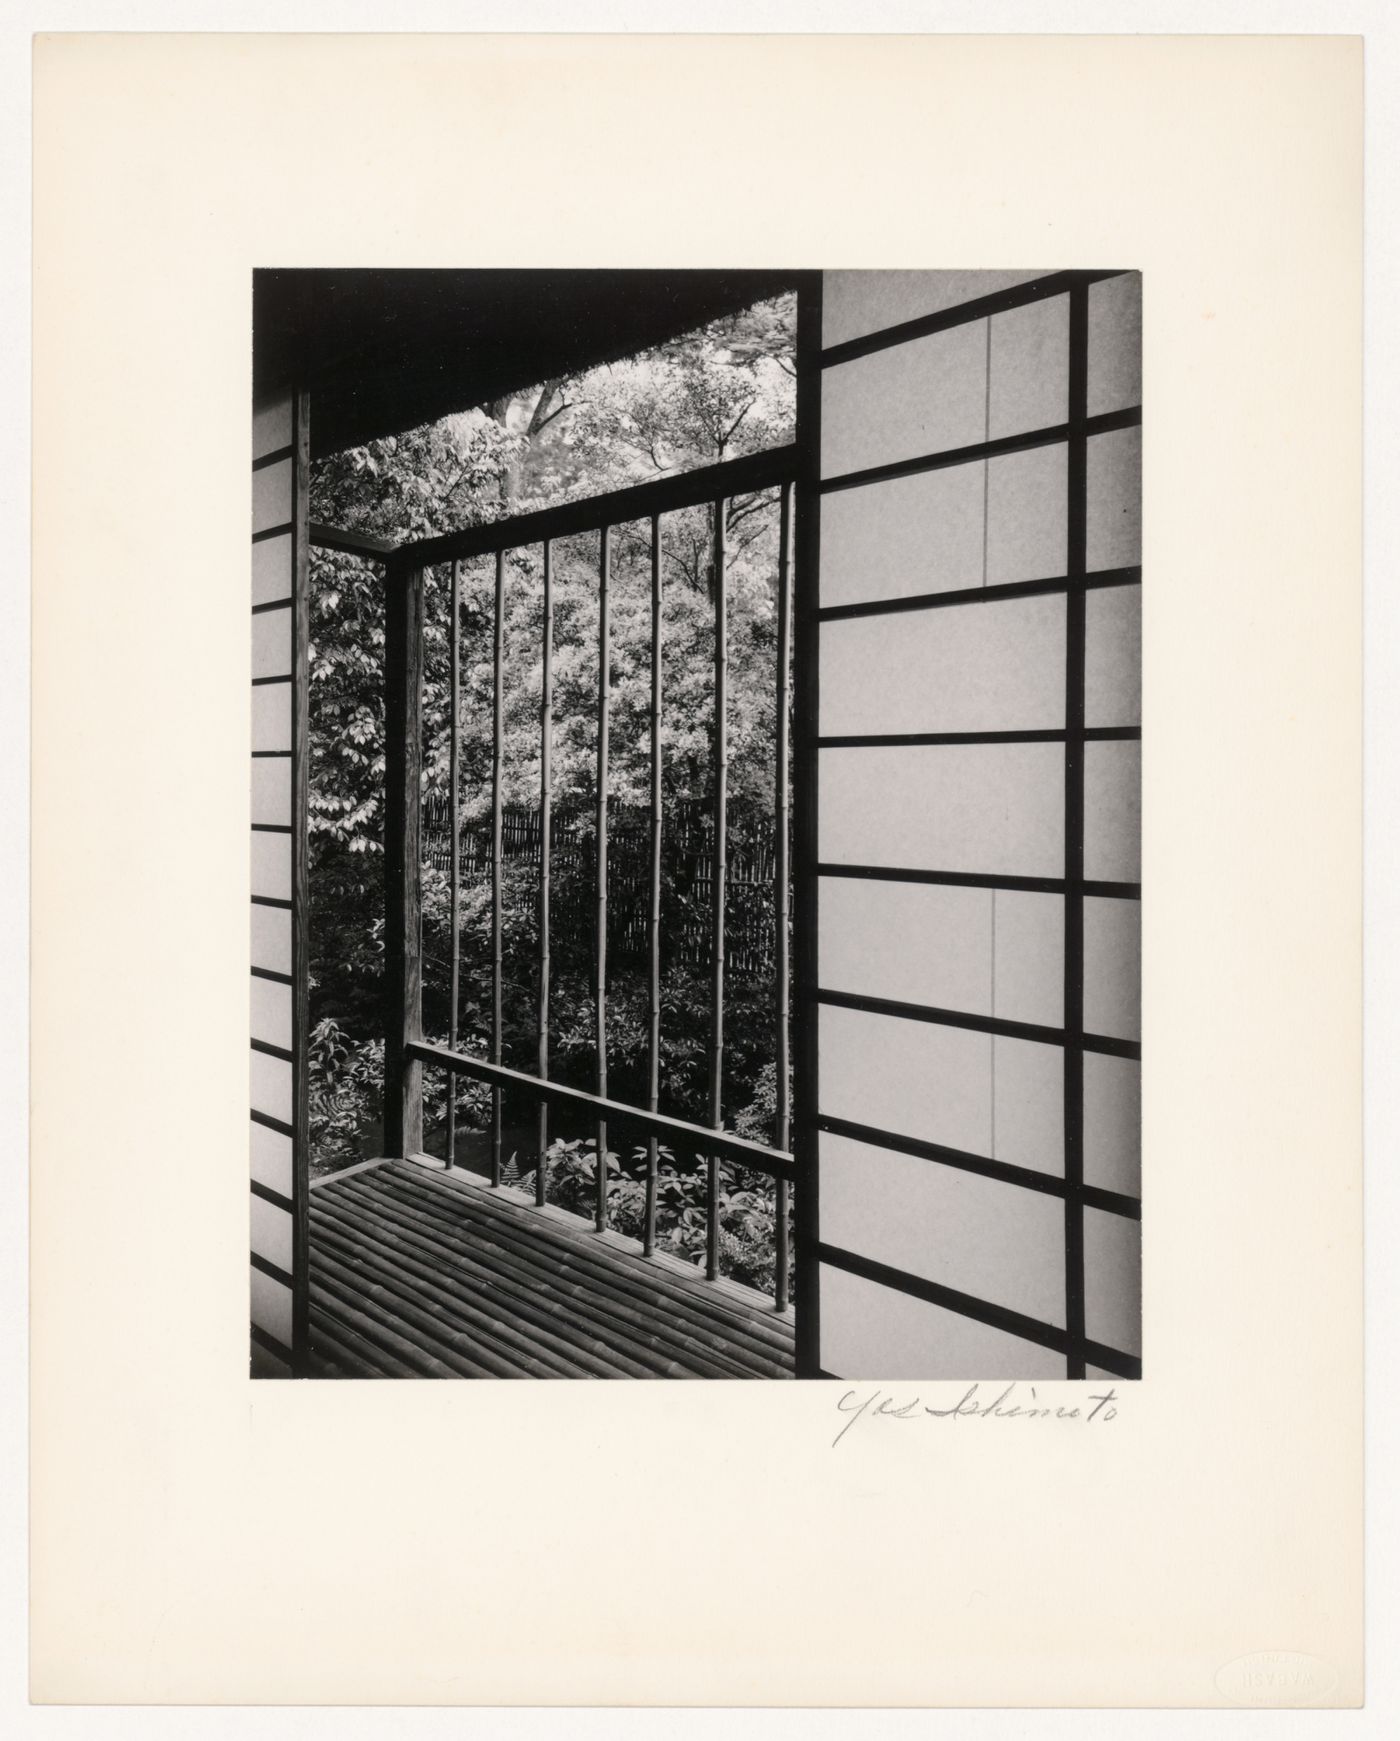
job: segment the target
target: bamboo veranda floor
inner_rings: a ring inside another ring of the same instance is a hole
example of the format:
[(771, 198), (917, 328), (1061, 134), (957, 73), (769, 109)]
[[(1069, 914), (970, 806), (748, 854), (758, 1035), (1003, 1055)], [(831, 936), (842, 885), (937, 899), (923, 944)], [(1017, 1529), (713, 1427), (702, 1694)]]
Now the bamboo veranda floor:
[(448, 1175), (411, 1162), (387, 1162), (319, 1184), (310, 1194), (311, 1343), (313, 1372), (325, 1377), (640, 1378), (792, 1378), (793, 1321), (738, 1290), (709, 1284), (626, 1250), (618, 1243), (458, 1173)]

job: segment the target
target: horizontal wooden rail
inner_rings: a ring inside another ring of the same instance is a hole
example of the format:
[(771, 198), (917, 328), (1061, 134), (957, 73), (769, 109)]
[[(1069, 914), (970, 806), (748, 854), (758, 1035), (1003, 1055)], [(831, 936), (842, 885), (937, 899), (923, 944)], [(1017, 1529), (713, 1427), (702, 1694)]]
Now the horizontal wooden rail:
[(313, 521), (309, 527), (309, 542), (312, 547), (378, 559), (383, 559), (393, 554), (398, 546), (390, 540), (367, 533), (336, 528)]
[(395, 562), (420, 567), (520, 548), (670, 512), (777, 487), (796, 477), (796, 446), (787, 445), (601, 494), (401, 546), (394, 552)]
[(555, 1105), (575, 1107), (600, 1119), (633, 1126), (681, 1151), (715, 1156), (780, 1179), (794, 1180), (797, 1171), (792, 1155), (726, 1132), (710, 1129), (465, 1055), (425, 1041), (409, 1040), (404, 1047), (406, 1055), (422, 1063), (469, 1076), (492, 1087), (517, 1090)]

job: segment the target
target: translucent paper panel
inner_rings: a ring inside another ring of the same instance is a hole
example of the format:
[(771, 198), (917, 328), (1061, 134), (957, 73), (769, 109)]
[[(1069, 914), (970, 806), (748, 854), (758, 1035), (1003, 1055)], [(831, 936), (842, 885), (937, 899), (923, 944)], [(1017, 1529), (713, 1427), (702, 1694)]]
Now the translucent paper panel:
[(253, 1179), (289, 1198), (293, 1195), (293, 1158), (291, 1137), (255, 1122), (250, 1122), (250, 1145), (251, 1175)]
[(1063, 1022), (1064, 904), (1061, 895), (999, 890), (991, 892), (994, 988), (993, 1013), (1006, 1019), (1060, 1028)]
[(1066, 574), (1067, 474), (1067, 451), (1064, 442), (1002, 457), (988, 462), (986, 580), (989, 585), (1058, 577)]
[(292, 517), (292, 495), (293, 461), (289, 458), (253, 472), (252, 477), (252, 530), (255, 534), (273, 527), (289, 523)]
[(252, 457), (255, 461), (268, 453), (290, 445), (292, 441), (292, 403), (290, 395), (282, 394), (255, 404), (253, 414), (252, 439)]
[(1083, 1057), (1084, 1178), (1088, 1184), (1130, 1196), (1140, 1195), (1140, 1065), (1135, 1061), (1087, 1051)]
[(986, 322), (977, 322), (883, 350), (825, 371), (822, 384), (822, 474), (827, 477), (976, 444), (986, 439)]
[(942, 609), (832, 621), (822, 625), (820, 670), (821, 732), (828, 735), (1039, 729), (1063, 727), (1065, 687), (1065, 598), (1049, 596), (952, 606)]
[(251, 894), (276, 899), (291, 899), (291, 835), (254, 832), (251, 836)]
[(1088, 411), (1091, 416), (1136, 406), (1141, 403), (1142, 274), (1133, 272), (1093, 284), (1088, 291)]
[(291, 808), (290, 757), (278, 756), (270, 758), (256, 758), (251, 761), (251, 821), (261, 824), (285, 824), (290, 820)]
[(1090, 590), (1086, 596), (1085, 724), (1091, 727), (1137, 726), (1141, 720), (1141, 588), (1134, 585)]
[(257, 1051), (250, 1051), (250, 1108), (288, 1124), (292, 1123), (292, 1067), (289, 1062)]
[(990, 440), (1065, 423), (1068, 415), (1068, 356), (1069, 300), (1068, 295), (1041, 301), (991, 318), (989, 436)]
[(825, 1133), (819, 1137), (822, 1233), (826, 1242), (978, 1298), (1063, 1327), (1065, 1305), (1063, 1204), (1053, 1196)]
[(836, 1376), (850, 1379), (926, 1381), (944, 1379), (1000, 1381), (1064, 1377), (1066, 1366), (1062, 1355), (966, 1317), (823, 1264), (820, 1274), (821, 1367)]
[(291, 973), (291, 913), (285, 909), (268, 907), (254, 903), (250, 907), (251, 965), (287, 974)]
[(291, 750), (291, 700), (292, 686), (288, 684), (255, 685), (252, 689), (252, 747), (255, 751)]
[(252, 678), (282, 677), (290, 675), (292, 654), (292, 628), (291, 609), (287, 608), (257, 613), (251, 617)]
[(1063, 748), (1055, 743), (824, 750), (819, 753), (819, 855), (823, 860), (970, 873), (1060, 877), (1063, 871)]
[(975, 587), (983, 585), (986, 466), (979, 461), (832, 493), (821, 498), (821, 604), (827, 606)]
[(1021, 270), (1005, 271), (980, 270), (954, 271), (929, 270), (879, 271), (827, 271), (823, 276), (823, 345), (830, 346), (926, 315), (951, 309), (1035, 278), (1039, 273)]
[(1126, 1040), (1140, 1039), (1140, 902), (1089, 897), (1084, 902), (1084, 1020), (1086, 1031)]
[(250, 999), (251, 1037), (289, 1050), (292, 1045), (292, 1012), (291, 987), (278, 982), (253, 976), (250, 981)]
[(1140, 875), (1140, 744), (1133, 742), (1089, 742), (1085, 747), (1084, 816), (1084, 874), (1091, 880), (1136, 882)]
[(251, 546), (252, 574), (252, 604), (259, 605), (290, 598), (292, 591), (292, 541), (290, 533), (282, 536), (258, 542)]
[(292, 1344), (293, 1300), (291, 1290), (254, 1267), (250, 1267), (251, 1309), (251, 1322), (289, 1349)]
[(1136, 565), (1141, 562), (1141, 428), (1129, 428), (1091, 437), (1087, 444), (1087, 476), (1086, 562), (1089, 572)]
[(1063, 1174), (1063, 1116), (1064, 1050), (1059, 1046), (995, 1036), (992, 1042), (994, 1124), (988, 1152), (993, 1158), (1038, 1172)]
[(293, 1272), (293, 1222), (290, 1213), (256, 1195), (250, 1195), (250, 1249), (257, 1255), (274, 1264), (288, 1274)]
[(979, 1155), (988, 1154), (991, 1133), (991, 1043), (988, 1035), (933, 1024), (835, 1007), (822, 1007), (818, 1015), (820, 1112)]
[(1084, 1212), (1085, 1328), (1088, 1338), (1134, 1356), (1141, 1350), (1141, 1229), (1136, 1221), (1087, 1207)]
[(981, 1014), (991, 1013), (992, 892), (985, 890), (828, 877), (822, 881), (819, 908), (819, 980), (824, 988)]

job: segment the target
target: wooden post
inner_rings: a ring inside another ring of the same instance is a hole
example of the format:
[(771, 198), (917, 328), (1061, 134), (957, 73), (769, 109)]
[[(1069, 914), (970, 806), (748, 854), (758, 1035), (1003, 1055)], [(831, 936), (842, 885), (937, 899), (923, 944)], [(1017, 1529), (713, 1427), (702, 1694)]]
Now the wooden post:
[[(648, 1110), (659, 1110), (660, 1018), (661, 993), (660, 954), (663, 809), (661, 720), (662, 716), (662, 595), (659, 515), (651, 518), (651, 668), (650, 745), (650, 875), (648, 925), (649, 974), (648, 979)], [(653, 1255), (655, 1244), (658, 1180), (658, 1143), (654, 1134), (649, 1138), (643, 1235), (644, 1255)]]
[[(450, 737), (449, 756), (451, 789), (449, 807), (450, 849), (450, 922), (451, 926), (449, 1050), (457, 1051), (459, 1040), (460, 969), (460, 704), (461, 674), (460, 601), (461, 562), (455, 561), (451, 565), (450, 630)], [(455, 1164), (456, 1112), (456, 1074), (449, 1071), (447, 1085), (446, 1167), (450, 1172)]]
[(407, 1042), (422, 1039), (422, 1007), (420, 844), (422, 792), (421, 702), (423, 647), (423, 569), (389, 563), (385, 581), (385, 757), (385, 1031), (384, 1154), (398, 1159), (422, 1151), (422, 1064), (406, 1052)]
[[(780, 498), (776, 702), (774, 904), (775, 922), (775, 1147), (787, 1151), (791, 1134), (790, 1099), (790, 839), (789, 727), (792, 624), (790, 556), (791, 486), (783, 485)], [(787, 1309), (789, 1290), (789, 1187), (786, 1180), (777, 1180), (775, 1188), (775, 1306), (780, 1311)]]
[[(597, 1062), (597, 1093), (601, 1098), (607, 1095), (608, 1074), (606, 1005), (608, 877), (608, 793), (611, 647), (610, 642), (610, 526), (601, 530), (599, 562), (599, 646), (597, 722), (595, 1007)], [(597, 1156), (595, 1218), (596, 1231), (607, 1230), (607, 1123), (601, 1119), (596, 1126)]]
[(792, 1144), (795, 1162), (795, 1344), (797, 1377), (814, 1379), (821, 1374), (820, 1299), (820, 1208), (817, 1131), (819, 1105), (816, 1007), (818, 918), (817, 739), (819, 716), (819, 659), (820, 487), (823, 276), (818, 270), (799, 277), (797, 329), (797, 474), (793, 505), (793, 826), (792, 859), (794, 893), (792, 970), (794, 983)]
[[(503, 841), (502, 788), (503, 762), (503, 695), (505, 551), (497, 551), (495, 569), (493, 677), (491, 917), (492, 947), (492, 1023), (491, 1062), (502, 1063), (503, 1020), (502, 993), (503, 967), (503, 926), (502, 901)], [(502, 1103), (500, 1089), (492, 1089), (491, 1179), (494, 1188), (502, 1183)]]
[[(553, 630), (552, 549), (549, 539), (543, 543), (543, 608), (540, 728), (540, 846), (541, 860), (539, 894), (539, 968), (537, 1022), (537, 1073), (542, 1080), (548, 1076), (549, 1052), (551, 881), (552, 820)], [(538, 1110), (535, 1203), (542, 1208), (546, 1201), (549, 1115), (547, 1102), (541, 1098)]]
[[(728, 659), (725, 501), (720, 497), (713, 506), (714, 633), (713, 817), (712, 854), (711, 1036), (709, 1062), (709, 1123), (714, 1130), (722, 1128), (727, 865), (727, 785), (729, 752), (727, 726)], [(712, 1153), (707, 1160), (707, 1209), (706, 1278), (714, 1281), (719, 1275), (719, 1157)]]

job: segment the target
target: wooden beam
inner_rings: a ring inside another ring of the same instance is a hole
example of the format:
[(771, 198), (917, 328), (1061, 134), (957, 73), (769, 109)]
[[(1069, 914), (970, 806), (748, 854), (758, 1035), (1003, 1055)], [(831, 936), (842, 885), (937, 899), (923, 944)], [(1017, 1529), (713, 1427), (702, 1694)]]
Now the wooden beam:
[(728, 498), (776, 487), (795, 476), (798, 448), (787, 445), (572, 502), (521, 515), (496, 523), (462, 528), (455, 532), (399, 547), (400, 558), (427, 566), (456, 558), (468, 558), (583, 533), (596, 533), (602, 525), (616, 526), (689, 507), (712, 503), (719, 495)]
[(540, 1078), (417, 1039), (403, 1047), (408, 1059), (459, 1072), (488, 1085), (517, 1090), (526, 1095), (648, 1133), (653, 1133), (679, 1153), (713, 1153), (742, 1166), (777, 1177), (794, 1178), (793, 1156), (727, 1132), (710, 1130), (681, 1120)]
[(394, 542), (371, 534), (332, 527), (323, 523), (313, 522), (309, 524), (309, 540), (312, 547), (383, 560), (393, 555), (398, 547)]

